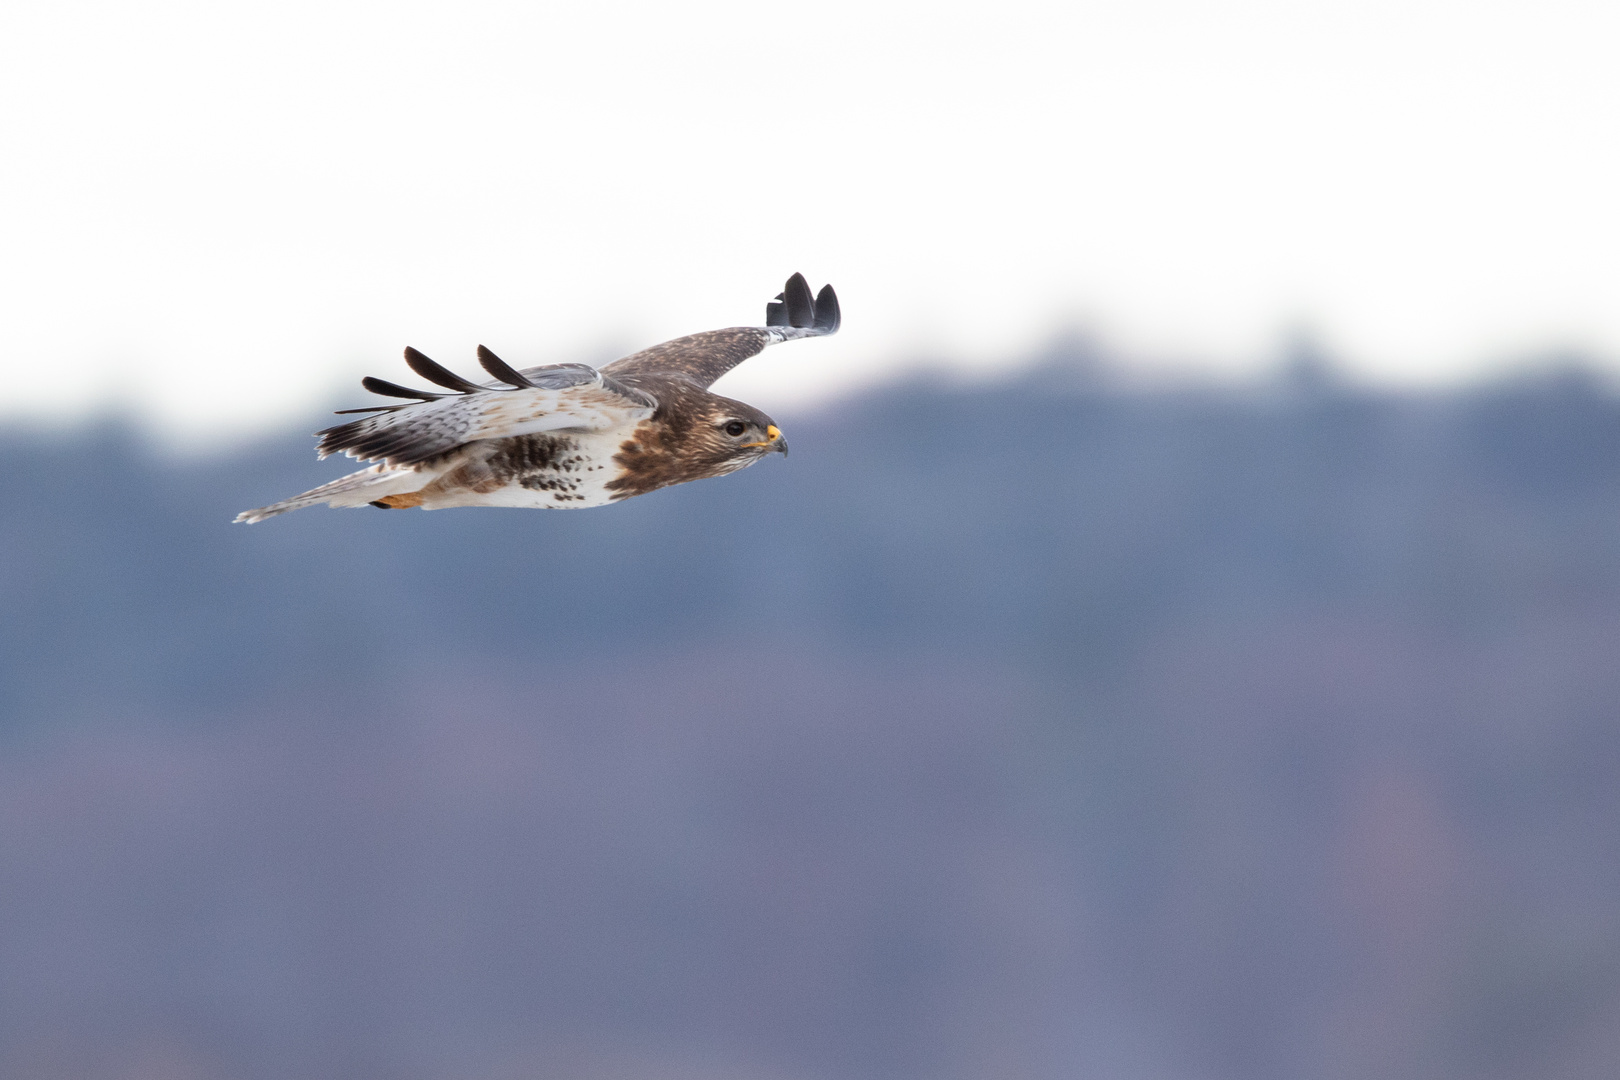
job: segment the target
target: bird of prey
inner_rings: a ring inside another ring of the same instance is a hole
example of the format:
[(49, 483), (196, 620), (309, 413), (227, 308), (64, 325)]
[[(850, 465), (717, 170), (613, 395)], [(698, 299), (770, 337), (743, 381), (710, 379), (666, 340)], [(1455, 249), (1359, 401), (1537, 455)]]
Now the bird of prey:
[(320, 457), (340, 452), (373, 465), (291, 498), (239, 514), (235, 521), (250, 523), (309, 506), (441, 509), (464, 506), (574, 508), (599, 506), (675, 484), (734, 472), (788, 446), (772, 418), (750, 405), (711, 393), (709, 385), (740, 362), (781, 341), (834, 334), (840, 326), (839, 303), (830, 284), (814, 296), (803, 275), (794, 274), (766, 312), (766, 326), (722, 329), (673, 339), (598, 368), (572, 363), (515, 369), (481, 345), (477, 359), (493, 380), (477, 383), (460, 377), (414, 349), (405, 348), (405, 361), (417, 374), (451, 393), (416, 390), (368, 376), (361, 385), (376, 394), (409, 402), (342, 411), (370, 415), (318, 432)]

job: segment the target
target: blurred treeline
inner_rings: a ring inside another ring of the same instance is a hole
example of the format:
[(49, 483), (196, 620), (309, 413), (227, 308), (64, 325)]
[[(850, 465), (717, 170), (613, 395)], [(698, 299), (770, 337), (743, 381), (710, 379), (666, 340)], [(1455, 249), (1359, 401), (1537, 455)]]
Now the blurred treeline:
[(1578, 369), (1445, 394), (1373, 392), (1301, 375), (1256, 388), (1125, 389), (1086, 366), (1057, 361), (1010, 382), (981, 386), (905, 385), (784, 422), (794, 453), (737, 475), (586, 512), (310, 510), (247, 528), (230, 517), (337, 475), (298, 434), (201, 462), (152, 453), (132, 429), (0, 436), (0, 1076), (351, 1079), (610, 1077), (818, 1080), (1608, 1077), (1620, 1072), (1620, 401)]

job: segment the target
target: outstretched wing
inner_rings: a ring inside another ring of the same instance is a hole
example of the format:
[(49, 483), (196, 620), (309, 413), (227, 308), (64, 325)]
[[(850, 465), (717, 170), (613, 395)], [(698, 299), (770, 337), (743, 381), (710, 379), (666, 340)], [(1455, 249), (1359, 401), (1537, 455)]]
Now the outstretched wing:
[(789, 339), (836, 334), (841, 320), (837, 297), (831, 285), (825, 285), (815, 297), (803, 275), (796, 273), (787, 282), (784, 289), (767, 308), (766, 327), (738, 327), (700, 333), (667, 341), (609, 364), (602, 370), (610, 375), (681, 374), (705, 388), (741, 362), (761, 352), (765, 347)]
[(475, 383), (460, 377), (414, 349), (405, 349), (405, 360), (419, 375), (456, 393), (446, 394), (416, 390), (369, 376), (361, 381), (367, 389), (382, 396), (416, 399), (408, 403), (349, 410), (374, 414), (318, 432), (320, 457), (341, 452), (360, 460), (406, 466), (428, 461), (471, 441), (559, 430), (601, 430), (651, 417), (659, 402), (652, 396), (584, 364), (562, 364), (516, 370), (480, 345), (479, 361), (499, 382)]

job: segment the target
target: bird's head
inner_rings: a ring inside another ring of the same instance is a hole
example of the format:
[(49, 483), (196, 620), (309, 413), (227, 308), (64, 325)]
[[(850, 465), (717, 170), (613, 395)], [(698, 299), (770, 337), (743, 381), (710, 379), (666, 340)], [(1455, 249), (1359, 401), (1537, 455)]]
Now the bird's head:
[(780, 430), (768, 415), (747, 404), (710, 394), (711, 399), (703, 417), (690, 432), (690, 451), (715, 472), (729, 472), (749, 465), (772, 453), (788, 453), (788, 445)]
[(787, 453), (787, 443), (771, 418), (751, 405), (715, 395), (681, 378), (656, 381), (644, 378), (639, 381), (660, 400), (657, 412), (638, 426), (632, 438), (623, 441), (613, 459), (623, 472), (606, 485), (620, 499), (671, 485), (732, 473), (776, 452)]

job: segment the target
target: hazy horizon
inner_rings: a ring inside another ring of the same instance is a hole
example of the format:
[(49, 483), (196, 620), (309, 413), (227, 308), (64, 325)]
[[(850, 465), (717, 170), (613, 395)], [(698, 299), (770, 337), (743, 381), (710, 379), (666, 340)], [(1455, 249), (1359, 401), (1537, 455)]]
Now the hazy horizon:
[[(1127, 356), (1111, 349), (1107, 341), (1083, 327), (1065, 324), (1024, 352), (974, 364), (913, 349), (865, 371), (815, 383), (816, 351), (827, 339), (776, 346), (720, 379), (715, 392), (752, 402), (786, 423), (814, 422), (896, 389), (929, 385), (945, 391), (1006, 386), (1046, 370), (1063, 378), (1065, 390), (1075, 380), (1133, 394), (1198, 389), (1242, 395), (1309, 383), (1381, 395), (1440, 398), (1564, 374), (1575, 374), (1601, 387), (1620, 387), (1620, 368), (1593, 352), (1555, 346), (1496, 357), (1466, 372), (1425, 380), (1391, 380), (1352, 365), (1327, 342), (1298, 327), (1278, 336), (1275, 347), (1242, 367), (1224, 368), (1183, 358)], [(207, 422), (168, 415), (141, 402), (107, 399), (82, 402), (72, 409), (0, 411), (0, 427), (50, 438), (77, 437), (109, 422), (136, 435), (158, 452), (181, 457), (237, 452), (250, 445), (326, 425), (335, 410), (355, 407), (374, 397), (358, 386), (361, 374), (408, 382), (415, 378), (396, 351), (376, 361), (353, 364), (354, 378), (328, 379), (303, 402), (294, 401), (279, 410)], [(520, 365), (569, 359), (602, 364), (643, 346), (588, 349), (579, 354), (516, 360)], [(476, 358), (435, 355), (454, 370), (478, 374)], [(787, 366), (802, 381), (784, 384), (773, 369)]]

